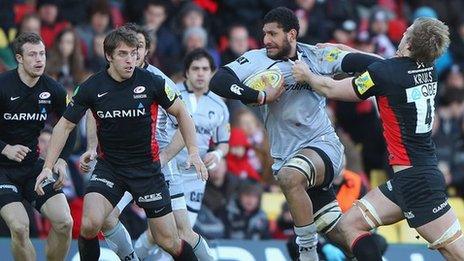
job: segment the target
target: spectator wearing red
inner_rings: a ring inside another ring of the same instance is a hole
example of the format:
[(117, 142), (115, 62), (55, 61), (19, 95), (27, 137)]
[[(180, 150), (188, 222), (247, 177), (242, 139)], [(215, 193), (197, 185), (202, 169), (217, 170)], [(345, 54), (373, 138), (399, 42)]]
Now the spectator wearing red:
[(251, 146), (245, 133), (242, 129), (238, 128), (232, 128), (230, 136), (229, 143), (230, 148), (226, 158), (229, 172), (241, 178), (254, 180), (255, 181), (259, 181), (261, 178), (257, 171), (252, 166), (249, 161), (247, 152), (251, 147)]
[(59, 0), (37, 0), (37, 8), (38, 14), (41, 20), (41, 28), (40, 33), (46, 48), (48, 49), (51, 48), (57, 35), (64, 29), (71, 25), (66, 21), (58, 21), (59, 7)]

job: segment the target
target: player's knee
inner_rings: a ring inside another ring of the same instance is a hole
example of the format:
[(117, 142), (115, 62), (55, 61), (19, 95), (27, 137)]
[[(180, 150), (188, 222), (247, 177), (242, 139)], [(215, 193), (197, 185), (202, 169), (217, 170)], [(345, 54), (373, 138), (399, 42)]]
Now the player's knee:
[(180, 242), (179, 238), (173, 237), (157, 237), (156, 242), (158, 246), (159, 246), (168, 253), (176, 255), (179, 252), (180, 248)]
[(304, 177), (300, 174), (289, 171), (288, 172), (279, 174), (278, 179), (279, 184), (283, 191), (290, 191), (299, 187), (302, 187), (304, 190)]
[(100, 230), (101, 227), (103, 222), (94, 217), (90, 216), (85, 216), (82, 218), (81, 231), (81, 235), (87, 238), (92, 238), (96, 236)]
[(13, 240), (20, 243), (25, 242), (29, 237), (29, 224), (28, 222), (24, 222), (18, 221), (19, 222), (14, 222), (9, 226), (12, 238), (12, 240)]
[(73, 225), (73, 220), (71, 216), (69, 215), (67, 215), (61, 219), (57, 221), (52, 222), (53, 230), (60, 234), (66, 234), (66, 235), (71, 233)]
[(102, 231), (104, 232), (112, 230), (118, 224), (119, 220), (118, 216), (117, 215), (113, 215), (113, 211), (105, 220), (103, 224), (102, 225)]
[(178, 229), (179, 237), (184, 240), (188, 242), (192, 242), (196, 237), (196, 235), (194, 231), (189, 227), (185, 226), (178, 226)]

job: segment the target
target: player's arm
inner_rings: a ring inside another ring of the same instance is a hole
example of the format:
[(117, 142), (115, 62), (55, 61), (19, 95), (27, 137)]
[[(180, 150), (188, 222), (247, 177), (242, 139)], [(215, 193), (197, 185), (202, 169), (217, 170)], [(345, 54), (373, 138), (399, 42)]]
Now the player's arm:
[(185, 146), (184, 141), (182, 137), (182, 135), (179, 129), (177, 129), (172, 138), (170, 142), (163, 150), (160, 154), (160, 159), (162, 166), (174, 158)]
[(229, 150), (230, 127), (229, 120), (229, 114), (228, 109), (224, 103), (222, 103), (222, 107), (221, 122), (214, 132), (212, 137), (213, 141), (216, 145), (215, 150), (211, 151), (206, 154), (203, 159), (208, 169), (214, 169), (218, 164), (219, 166), (220, 161), (224, 156), (228, 154)]
[(91, 169), (91, 162), (95, 160), (97, 156), (97, 152), (96, 152), (98, 144), (97, 132), (96, 125), (96, 121), (91, 111), (92, 110), (87, 110), (86, 115), (86, 129), (87, 147), (86, 151), (81, 156), (79, 160), (79, 166), (80, 170), (87, 174)]
[[(67, 168), (67, 160), (71, 154), (75, 144), (77, 136), (77, 131), (72, 131), (69, 135), (56, 163), (55, 168), (58, 171), (64, 172)], [(69, 100), (67, 96), (67, 93), (63, 86), (59, 84), (56, 86), (57, 94), (57, 98), (55, 102), (54, 111), (57, 119), (60, 119), (66, 110)]]
[[(88, 109), (89, 97), (84, 89), (79, 92), (79, 87), (77, 87), (75, 94), (68, 107), (61, 118), (54, 127), (42, 172), (40, 174), (36, 179), (35, 190), (39, 195), (45, 195), (41, 184), (46, 180), (50, 180), (54, 181), (52, 169), (59, 156), (62, 151), (71, 132)], [(55, 189), (60, 189), (63, 185), (64, 177), (64, 173), (58, 171), (59, 177), (54, 186)]]

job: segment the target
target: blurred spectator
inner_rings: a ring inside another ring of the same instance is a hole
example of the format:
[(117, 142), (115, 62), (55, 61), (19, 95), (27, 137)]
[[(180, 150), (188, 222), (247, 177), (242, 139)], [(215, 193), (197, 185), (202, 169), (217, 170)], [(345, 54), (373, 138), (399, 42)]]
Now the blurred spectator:
[(446, 184), (455, 186), (458, 190), (459, 194), (463, 196), (464, 190), (464, 89), (448, 88), (440, 100), (441, 106), (438, 108), (433, 130), (433, 138), (436, 145), (439, 162), (438, 166), (445, 178)]
[(46, 70), (48, 74), (62, 84), (67, 90), (69, 95), (72, 95), (75, 86), (80, 83), (84, 75), (84, 60), (78, 36), (73, 29), (65, 29), (58, 34), (52, 49), (50, 50), (49, 55), (48, 63)]
[(10, 45), (14, 39), (17, 33), (17, 29), (14, 23), (14, 1), (2, 1), (2, 4), (0, 6), (0, 72), (1, 72), (7, 69), (13, 69), (16, 65), (16, 61), (12, 51), (11, 52)]
[(229, 152), (226, 157), (228, 169), (233, 175), (237, 176), (242, 179), (250, 179), (258, 182), (261, 178), (259, 174), (255, 168), (251, 164), (248, 157), (248, 151), (251, 147), (251, 145), (246, 134), (242, 129), (238, 128), (232, 128), (229, 141), (229, 145), (230, 147)]
[(462, 67), (464, 66), (464, 16), (458, 23), (455, 31), (451, 31), (451, 41), (450, 48), (452, 52), (455, 63), (456, 63)]
[(272, 158), (270, 154), (270, 147), (269, 143), (268, 138), (265, 134), (264, 129), (262, 125), (259, 121), (255, 114), (248, 109), (244, 108), (245, 109), (240, 110), (235, 113), (234, 126), (241, 128), (245, 133), (251, 146), (247, 153), (248, 158), (250, 163), (254, 169), (256, 169), (265, 180), (267, 182), (272, 183), (275, 179), (273, 175), (272, 176), (271, 166), (273, 162)]
[(37, 14), (33, 13), (29, 13), (31, 14), (26, 14), (21, 21), (20, 25), (19, 26), (19, 33), (26, 32), (32, 32), (38, 34), (40, 34), (41, 22), (40, 18)]
[(160, 39), (160, 41), (155, 41), (155, 46), (156, 52), (150, 52), (151, 56), (150, 60), (159, 60), (164, 61), (157, 64), (161, 66), (161, 69), (169, 74), (172, 70), (172, 66), (173, 60), (179, 60), (181, 53), (181, 46), (176, 37), (166, 25), (165, 22), (169, 15), (166, 1), (160, 0), (152, 0), (147, 2), (143, 13), (144, 21), (143, 25), (153, 39)]
[(293, 219), (290, 212), (289, 207), (287, 202), (282, 203), (281, 212), (277, 219), (276, 230), (272, 233), (272, 238), (276, 239), (287, 240), (295, 235), (294, 230), (294, 224)]
[(184, 55), (194, 50), (200, 48), (206, 48), (213, 58), (216, 68), (220, 63), (220, 56), (217, 50), (213, 48), (207, 48), (208, 35), (207, 31), (201, 27), (190, 27), (184, 31), (182, 44), (183, 42)]
[(228, 38), (228, 48), (222, 53), (221, 58), (222, 65), (227, 64), (235, 60), (239, 57), (244, 53), (249, 50), (249, 36), (247, 28), (243, 25), (238, 24), (233, 26), (229, 29)]
[(371, 53), (375, 53), (375, 46), (373, 42), (372, 42), (368, 31), (360, 31), (357, 36), (356, 39), (355, 44), (355, 48), (361, 51)]
[(85, 46), (86, 54), (86, 59), (91, 60), (94, 54), (93, 51), (93, 41), (95, 36), (105, 34), (112, 29), (111, 18), (111, 12), (109, 3), (105, 0), (98, 0), (93, 2), (89, 8), (88, 17), (88, 22), (76, 28), (79, 35)]
[(345, 44), (345, 45), (353, 47), (356, 38), (356, 31), (357, 27), (356, 23), (352, 20), (346, 20), (339, 24), (338, 24), (333, 32), (333, 37), (332, 42)]
[(383, 57), (388, 58), (392, 57), (396, 54), (396, 49), (387, 35), (388, 29), (389, 29), (388, 24), (389, 20), (392, 18), (392, 14), (384, 9), (380, 8), (375, 8), (371, 10), (371, 15), (369, 20), (370, 26), (369, 28), (373, 38), (372, 39), (375, 46), (375, 52)]
[(230, 239), (242, 239), (261, 240), (270, 238), (269, 231), (269, 223), (266, 215), (260, 208), (262, 189), (258, 183), (245, 182), (240, 187), (237, 197), (231, 199), (227, 205), (225, 212), (220, 215), (225, 226), (225, 238)]
[(91, 48), (92, 48), (93, 56), (89, 59), (86, 62), (86, 68), (90, 71), (95, 73), (105, 68), (107, 64), (106, 58), (105, 57), (103, 45), (105, 36), (104, 34), (98, 34), (100, 35), (95, 35), (93, 41)]
[(46, 48), (48, 49), (51, 48), (57, 35), (64, 29), (71, 25), (66, 21), (59, 21), (58, 18), (59, 10), (59, 6), (60, 0), (37, 0), (37, 6), (38, 14), (41, 20), (41, 35)]
[(209, 176), (205, 190), (203, 201), (203, 205), (209, 208), (214, 214), (218, 214), (219, 212), (224, 210), (225, 206), (232, 196), (234, 196), (236, 192), (240, 182), (239, 178), (227, 172), (227, 162), (222, 158), (217, 168), (209, 171)]

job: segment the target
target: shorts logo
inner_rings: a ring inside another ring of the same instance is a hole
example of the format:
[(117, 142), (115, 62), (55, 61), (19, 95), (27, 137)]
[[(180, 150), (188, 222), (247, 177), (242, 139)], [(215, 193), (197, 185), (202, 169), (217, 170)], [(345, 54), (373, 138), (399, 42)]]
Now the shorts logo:
[(356, 86), (359, 93), (360, 94), (362, 95), (372, 87), (374, 86), (374, 83), (368, 71), (366, 71), (358, 77), (356, 78), (354, 82)]
[(387, 188), (389, 191), (393, 191), (393, 187), (390, 180), (388, 182), (387, 180), (386, 186), (387, 184)]
[(107, 180), (108, 179), (99, 178), (94, 174), (93, 174), (90, 179), (90, 181), (98, 181), (103, 183), (108, 186), (108, 187), (113, 188), (114, 184), (114, 183)]
[(162, 207), (161, 209), (154, 210), (154, 213), (157, 214), (164, 210), (165, 208), (166, 207)]
[(144, 92), (146, 88), (143, 86), (139, 86), (134, 89), (134, 93), (138, 94)]
[(42, 99), (46, 99), (50, 97), (52, 95), (48, 92), (43, 92), (39, 94), (39, 98)]
[(167, 96), (169, 100), (169, 101), (173, 101), (174, 100), (176, 96), (176, 92), (168, 85), (167, 86), (166, 84), (164, 89)]
[(19, 193), (18, 192), (17, 188), (13, 185), (0, 185), (0, 189), (10, 189), (14, 191), (15, 193)]
[(155, 193), (153, 194), (147, 195), (139, 197), (138, 201), (141, 202), (150, 202), (157, 201), (162, 199), (161, 193)]
[(405, 217), (405, 218), (410, 219), (414, 218), (416, 216), (411, 212), (413, 211), (408, 211), (410, 212), (403, 212)]
[(435, 214), (442, 210), (443, 209), (448, 205), (448, 202), (446, 201), (442, 203), (438, 206), (434, 208), (433, 208), (432, 212)]
[(244, 89), (242, 88), (236, 84), (232, 84), (230, 88), (230, 91), (238, 95), (242, 95), (241, 91)]

